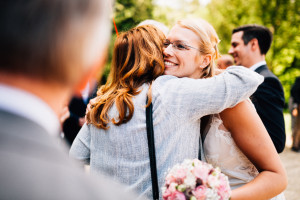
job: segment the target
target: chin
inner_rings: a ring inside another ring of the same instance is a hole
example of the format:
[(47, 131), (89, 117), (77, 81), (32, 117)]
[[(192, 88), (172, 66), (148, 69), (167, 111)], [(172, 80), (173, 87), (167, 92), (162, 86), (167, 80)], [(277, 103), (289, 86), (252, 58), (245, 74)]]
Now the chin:
[(164, 75), (173, 75), (173, 73), (168, 70), (165, 70), (164, 73)]
[(242, 64), (239, 60), (235, 60), (237, 61), (234, 61), (235, 65), (242, 65)]

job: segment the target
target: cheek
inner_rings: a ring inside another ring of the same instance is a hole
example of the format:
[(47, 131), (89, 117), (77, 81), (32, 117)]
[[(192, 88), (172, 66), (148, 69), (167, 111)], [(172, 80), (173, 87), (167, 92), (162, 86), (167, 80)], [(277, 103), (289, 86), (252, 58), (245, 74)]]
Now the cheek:
[(195, 73), (196, 69), (196, 63), (192, 61), (188, 62), (187, 62), (185, 66), (181, 68), (181, 71), (184, 75), (185, 76), (189, 77), (191, 75), (194, 73)]
[(240, 49), (239, 53), (240, 55), (240, 59), (242, 59), (246, 56), (247, 56), (248, 53), (246, 49)]
[(196, 66), (199, 66), (201, 62), (201, 56), (198, 56), (193, 53), (194, 52), (190, 52), (186, 54), (179, 57), (178, 58), (178, 59), (180, 66), (179, 68), (180, 72), (185, 74), (187, 73), (189, 74), (196, 70)]
[(199, 67), (203, 64), (204, 60), (204, 56), (198, 55), (199, 56), (194, 56), (194, 60), (193, 58), (194, 61), (195, 62), (191, 63), (195, 69), (196, 68)]
[(244, 47), (242, 46), (238, 48), (238, 51), (244, 54), (246, 54), (248, 50), (247, 51), (247, 47), (246, 49), (244, 45)]

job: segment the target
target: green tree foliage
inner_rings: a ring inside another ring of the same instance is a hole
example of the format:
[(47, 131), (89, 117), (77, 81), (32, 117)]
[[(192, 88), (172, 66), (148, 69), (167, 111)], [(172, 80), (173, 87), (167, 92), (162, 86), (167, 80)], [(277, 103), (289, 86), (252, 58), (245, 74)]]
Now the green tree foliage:
[[(135, 26), (140, 22), (147, 19), (152, 19), (153, 17), (153, 7), (152, 0), (117, 0), (115, 1), (114, 10), (114, 15), (113, 17), (115, 21), (118, 32), (126, 31)], [(111, 41), (109, 47), (108, 59), (107, 60), (101, 81), (102, 85), (106, 82), (108, 74), (109, 74), (111, 62), (114, 43), (116, 37), (116, 33), (114, 25), (113, 27)]]
[(135, 26), (140, 22), (146, 19), (151, 19), (153, 18), (152, 14), (153, 10), (152, 0), (117, 0), (115, 4), (115, 21), (118, 28), (118, 30), (123, 31), (129, 30), (131, 28)]
[(206, 16), (206, 17), (215, 27), (222, 41), (220, 45), (222, 53), (226, 53), (230, 47), (231, 30), (238, 26), (246, 24), (259, 24), (268, 27), (273, 33), (273, 42), (271, 48), (267, 54), (266, 59), (269, 67), (280, 79), (284, 87), (286, 96), (286, 101), (289, 97), (290, 89), (292, 84), (295, 80), (296, 76), (300, 76), (300, 30), (299, 32), (300, 19), (299, 0), (250, 0), (246, 1), (240, 0), (212, 0), (210, 4), (207, 7), (209, 11), (210, 15)]
[[(290, 95), (290, 88), (295, 80), (296, 76), (300, 76), (300, 33), (299, 29), (300, 21), (300, 0), (213, 0), (207, 5), (201, 4), (204, 0), (170, 0), (166, 3), (169, 0), (116, 0), (114, 18), (119, 31), (125, 31), (135, 26), (140, 22), (146, 19), (154, 19), (164, 23), (170, 27), (179, 19), (193, 17), (202, 17), (211, 23), (215, 28), (221, 40), (219, 47), (222, 54), (227, 53), (230, 47), (231, 33), (234, 28), (246, 24), (258, 24), (266, 26), (273, 32), (273, 43), (267, 55), (266, 60), (270, 69), (279, 77), (284, 87), (287, 100)], [(110, 52), (105, 74), (107, 74), (109, 70), (111, 55), (111, 50)], [(158, 5), (157, 1), (165, 2), (164, 6)], [(112, 35), (112, 44), (116, 36)]]

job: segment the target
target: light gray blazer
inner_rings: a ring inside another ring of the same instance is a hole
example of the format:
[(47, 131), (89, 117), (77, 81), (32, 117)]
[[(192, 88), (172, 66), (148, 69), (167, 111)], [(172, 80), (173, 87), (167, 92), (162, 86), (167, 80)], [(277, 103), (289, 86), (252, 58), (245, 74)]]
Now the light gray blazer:
[[(209, 114), (218, 113), (226, 108), (234, 106), (239, 102), (249, 97), (263, 80), (263, 77), (254, 72), (243, 67), (231, 67), (222, 74), (208, 79), (199, 79), (179, 78), (167, 75), (159, 77), (154, 81), (152, 86), (153, 118), (156, 152), (157, 168), (159, 187), (163, 186), (165, 176), (169, 168), (181, 162), (185, 159), (193, 159), (198, 157), (200, 128), (200, 118), (205, 115)], [(148, 150), (146, 129), (145, 108), (146, 97), (149, 86), (145, 83), (141, 88), (141, 93), (133, 98), (134, 108), (134, 113), (132, 119), (128, 122), (119, 126), (109, 124), (110, 128), (107, 130), (99, 129), (92, 125), (84, 125), (77, 136), (70, 150), (70, 155), (75, 158), (90, 163), (90, 167), (92, 173), (104, 173), (129, 186), (130, 189), (137, 191), (140, 195), (148, 198), (152, 198), (152, 191)], [(110, 117), (118, 117), (117, 108), (113, 105), (109, 112)]]
[(77, 165), (70, 160), (67, 153), (67, 149), (60, 144), (58, 139), (51, 136), (41, 127), (34, 122), (10, 113), (0, 110), (0, 199), (7, 200), (90, 200), (125, 199), (130, 200), (136, 198), (132, 195), (126, 194), (120, 186), (102, 177), (97, 178), (100, 180), (92, 179), (83, 173), (83, 169), (79, 169)]

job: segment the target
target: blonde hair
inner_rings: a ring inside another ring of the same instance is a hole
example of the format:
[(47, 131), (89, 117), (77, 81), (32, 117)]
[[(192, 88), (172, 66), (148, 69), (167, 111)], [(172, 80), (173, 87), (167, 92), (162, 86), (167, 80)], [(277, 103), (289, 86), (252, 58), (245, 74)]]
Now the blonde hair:
[[(105, 130), (109, 128), (107, 125), (110, 121), (117, 126), (127, 122), (133, 117), (134, 107), (132, 100), (134, 96), (140, 93), (140, 86), (145, 83), (151, 83), (154, 79), (163, 74), (164, 70), (164, 64), (162, 51), (163, 47), (163, 41), (165, 37), (163, 33), (153, 25), (145, 25), (136, 27), (119, 35), (115, 42), (111, 69), (107, 83), (98, 89), (96, 101), (91, 105), (92, 109), (87, 114), (87, 121), (97, 127)], [(118, 119), (110, 119), (108, 112), (114, 103), (119, 113)], [(149, 91), (148, 96), (148, 106), (151, 101), (151, 96)]]
[(146, 19), (148, 20), (145, 20), (139, 23), (137, 26), (148, 25), (153, 25), (163, 32), (166, 36), (168, 34), (169, 30), (169, 28), (164, 24), (155, 20), (150, 19)]
[(182, 27), (188, 29), (192, 31), (198, 36), (199, 40), (199, 46), (198, 48), (203, 55), (209, 55), (209, 53), (212, 57), (211, 62), (205, 67), (204, 67), (200, 78), (206, 78), (211, 77), (215, 75), (217, 66), (216, 65), (216, 61), (220, 56), (219, 51), (217, 46), (220, 40), (214, 28), (206, 21), (202, 19), (186, 19), (184, 20), (178, 20), (177, 24)]

